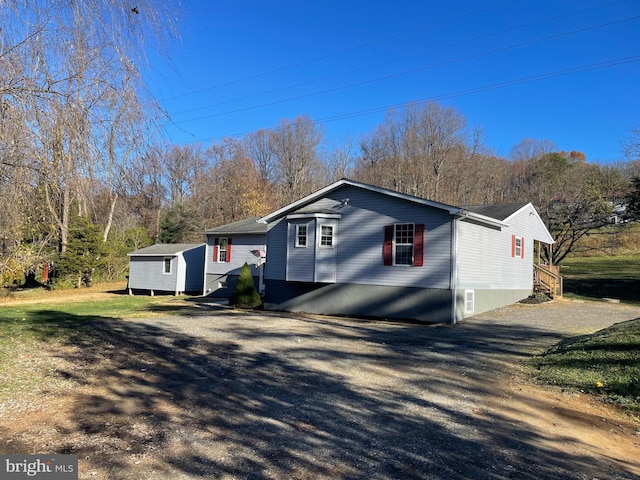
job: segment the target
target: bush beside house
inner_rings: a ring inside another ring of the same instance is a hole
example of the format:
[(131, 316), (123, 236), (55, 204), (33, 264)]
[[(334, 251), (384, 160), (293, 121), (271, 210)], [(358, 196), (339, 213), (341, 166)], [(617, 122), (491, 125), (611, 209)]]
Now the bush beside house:
[(245, 262), (241, 269), (240, 274), (233, 293), (229, 301), (230, 305), (246, 308), (254, 308), (261, 305), (262, 301), (256, 289), (249, 265)]

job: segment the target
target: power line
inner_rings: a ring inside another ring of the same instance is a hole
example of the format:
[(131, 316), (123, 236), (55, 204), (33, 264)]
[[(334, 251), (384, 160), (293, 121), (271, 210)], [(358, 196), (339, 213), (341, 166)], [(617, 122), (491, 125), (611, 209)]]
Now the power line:
[(203, 88), (195, 91), (161, 99), (161, 101), (173, 100), (215, 89), (216, 89), (259, 78), (284, 71), (313, 63), (378, 44), (413, 34), (414, 33), (450, 23), (494, 9), (521, 2), (523, 0), (511, 0), (503, 3), (497, 4), (454, 17), (436, 22), (417, 28), (381, 38), (331, 53), (264, 72), (233, 80), (212, 86)]
[(425, 50), (409, 55), (399, 57), (389, 60), (325, 76), (294, 84), (289, 85), (266, 91), (252, 94), (208, 105), (181, 111), (174, 113), (177, 115), (203, 110), (236, 102), (284, 91), (303, 86), (370, 69), (413, 58), (449, 48), (456, 47), (488, 38), (519, 30), (541, 24), (584, 13), (613, 5), (619, 3), (626, 3), (627, 0), (618, 0), (606, 4), (552, 17), (487, 34)]
[(177, 125), (252, 110), (259, 108), (276, 105), (284, 103), (347, 89), (397, 77), (411, 74), (468, 60), (476, 59), (485, 56), (531, 45), (545, 41), (577, 34), (582, 33), (600, 28), (603, 28), (639, 19), (640, 15), (604, 23), (567, 32), (547, 36), (532, 40), (490, 50), (458, 58), (424, 66), (375, 78), (327, 89), (255, 105), (236, 109), (173, 122), (170, 124)]
[[(433, 96), (410, 102), (406, 102), (382, 106), (364, 110), (326, 117), (315, 120), (309, 123), (318, 123), (322, 124), (356, 117), (369, 115), (389, 110), (395, 108), (400, 108), (408, 104), (415, 104), (420, 105), (430, 102), (456, 98), (519, 85), (536, 82), (558, 77), (576, 74), (592, 70), (607, 68), (640, 61), (640, 55), (636, 55), (559, 70), (486, 85)], [(229, 137), (240, 137), (257, 132), (255, 130), (232, 134), (223, 136), (211, 137), (195, 141), (180, 143), (184, 145), (207, 141), (214, 141)], [(259, 130), (270, 131), (276, 130), (278, 127), (263, 128)]]

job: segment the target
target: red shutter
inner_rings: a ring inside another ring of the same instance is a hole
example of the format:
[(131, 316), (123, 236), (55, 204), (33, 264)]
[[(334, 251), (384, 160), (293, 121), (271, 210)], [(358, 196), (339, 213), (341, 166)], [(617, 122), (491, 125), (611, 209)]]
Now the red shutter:
[(521, 237), (521, 258), (524, 259), (525, 254), (524, 241), (524, 237)]
[(230, 238), (228, 238), (227, 245), (227, 251), (226, 258), (226, 262), (230, 262), (231, 260), (232, 243), (232, 239)]
[(516, 240), (516, 236), (514, 235), (512, 235), (512, 241), (511, 256), (514, 257), (515, 257)]
[(383, 251), (384, 265), (389, 266), (393, 264), (393, 233), (394, 229), (393, 225), (384, 226), (384, 238)]
[(218, 262), (219, 254), (219, 238), (214, 238), (213, 257), (213, 262)]
[(413, 266), (424, 266), (424, 252), (423, 254), (424, 247), (424, 224), (416, 224), (414, 234), (414, 257)]

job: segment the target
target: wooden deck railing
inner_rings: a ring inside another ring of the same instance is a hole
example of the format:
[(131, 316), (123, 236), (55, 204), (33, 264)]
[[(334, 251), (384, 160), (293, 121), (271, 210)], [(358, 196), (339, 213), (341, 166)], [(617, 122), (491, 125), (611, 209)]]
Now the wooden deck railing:
[(538, 265), (534, 264), (534, 290), (542, 292), (546, 294), (551, 298), (555, 299), (558, 298), (562, 298), (563, 292), (563, 280), (559, 273), (559, 266)]

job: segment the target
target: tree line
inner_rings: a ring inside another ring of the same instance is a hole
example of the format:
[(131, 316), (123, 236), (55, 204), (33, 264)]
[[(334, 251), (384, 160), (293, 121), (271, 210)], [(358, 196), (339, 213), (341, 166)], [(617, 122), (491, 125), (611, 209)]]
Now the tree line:
[(625, 146), (625, 161), (614, 165), (589, 164), (580, 151), (562, 152), (551, 141), (526, 139), (514, 146), (508, 159), (497, 156), (485, 145), (481, 130), (469, 127), (462, 112), (435, 102), (410, 104), (388, 112), (381, 123), (360, 138), (331, 145), (322, 127), (306, 115), (282, 120), (278, 125), (237, 138), (225, 138), (212, 144), (173, 145), (160, 141), (158, 133), (163, 115), (142, 81), (146, 61), (141, 45), (161, 50), (177, 33), (172, 29), (174, 14), (170, 2), (138, 1), (134, 10), (106, 0), (35, 2), (27, 8), (16, 0), (0, 3), (0, 195), (0, 275), (4, 285), (39, 278), (45, 265), (58, 280), (86, 286), (96, 274), (108, 280), (122, 277), (127, 269), (126, 253), (153, 243), (202, 242), (205, 229), (253, 216), (261, 216), (343, 177), (458, 206), (492, 203), (533, 202), (556, 240), (553, 250), (542, 252), (548, 262), (559, 263), (588, 231), (608, 223), (615, 205), (626, 204), (636, 210), (640, 173), (640, 130), (633, 131)]

